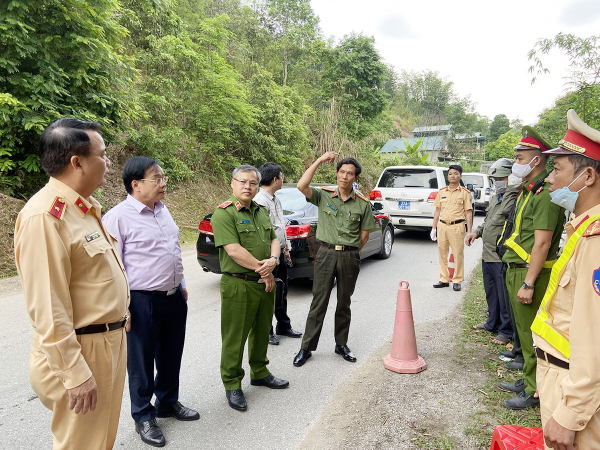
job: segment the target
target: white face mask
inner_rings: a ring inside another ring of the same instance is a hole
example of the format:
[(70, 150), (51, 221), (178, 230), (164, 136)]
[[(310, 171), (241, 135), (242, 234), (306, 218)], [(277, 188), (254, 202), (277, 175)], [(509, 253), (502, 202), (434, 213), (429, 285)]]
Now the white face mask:
[(512, 167), (512, 174), (518, 177), (523, 178), (527, 177), (533, 170), (536, 166), (535, 164), (531, 168), (531, 163), (535, 162), (536, 158), (540, 158), (536, 155), (529, 163), (525, 164), (520, 164), (514, 163)]
[(513, 188), (517, 188), (521, 185), (523, 181), (522, 178), (516, 176), (512, 174), (508, 176), (508, 187)]
[(495, 189), (496, 191), (501, 193), (505, 191), (507, 187), (507, 181), (495, 181), (494, 183)]

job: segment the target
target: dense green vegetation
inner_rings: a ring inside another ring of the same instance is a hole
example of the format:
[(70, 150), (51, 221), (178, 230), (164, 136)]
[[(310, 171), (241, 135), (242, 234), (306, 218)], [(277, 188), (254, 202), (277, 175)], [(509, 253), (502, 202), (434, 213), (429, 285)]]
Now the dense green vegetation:
[[(173, 181), (195, 180), (199, 175), (216, 180), (225, 179), (232, 168), (239, 163), (259, 164), (270, 159), (281, 163), (289, 179), (297, 178), (314, 156), (330, 149), (357, 158), (364, 164), (363, 183), (370, 184), (387, 162), (376, 152), (388, 139), (406, 136), (416, 126), (453, 124), (452, 135), (479, 132), (501, 140), (509, 119), (491, 122), (477, 113), (470, 99), (455, 95), (452, 84), (436, 72), (397, 72), (381, 60), (372, 37), (352, 33), (337, 42), (325, 38), (308, 0), (9, 0), (0, 3), (0, 192), (27, 198), (43, 181), (37, 149), (38, 134), (51, 120), (68, 115), (101, 122), (106, 142), (126, 147), (132, 153), (158, 157)], [(585, 119), (597, 120), (598, 90), (594, 80), (580, 79), (574, 93), (543, 114), (541, 125), (557, 135), (565, 128), (563, 111), (573, 100), (586, 111)], [(559, 40), (540, 43), (541, 55), (554, 47), (574, 52), (577, 62), (581, 57), (581, 46), (595, 49), (596, 41)], [(449, 154), (483, 160), (484, 154), (473, 154), (472, 145), (451, 144)], [(539, 56), (531, 52), (539, 70), (544, 69)], [(325, 169), (319, 177), (332, 175)]]

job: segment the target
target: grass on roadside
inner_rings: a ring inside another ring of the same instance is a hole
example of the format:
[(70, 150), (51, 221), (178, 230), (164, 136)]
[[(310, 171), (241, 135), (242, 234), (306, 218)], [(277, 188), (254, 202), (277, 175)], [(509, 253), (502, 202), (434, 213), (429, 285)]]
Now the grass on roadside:
[(514, 372), (508, 371), (503, 367), (507, 364), (499, 359), (499, 351), (508, 348), (504, 346), (491, 343), (490, 338), (494, 336), (485, 331), (472, 331), (472, 325), (486, 321), (487, 306), (480, 264), (471, 278), (471, 283), (464, 299), (460, 330), (456, 337), (457, 363), (465, 367), (478, 367), (486, 373), (486, 382), (473, 394), (479, 397), (478, 408), (471, 414), (471, 423), (465, 430), (466, 434), (474, 437), (480, 449), (489, 449), (494, 426), (507, 424), (528, 427), (541, 427), (539, 409), (529, 409), (521, 411), (514, 411), (502, 406), (502, 402), (515, 395), (502, 391), (498, 387), (498, 382), (503, 381), (513, 382), (522, 377), (522, 372)]

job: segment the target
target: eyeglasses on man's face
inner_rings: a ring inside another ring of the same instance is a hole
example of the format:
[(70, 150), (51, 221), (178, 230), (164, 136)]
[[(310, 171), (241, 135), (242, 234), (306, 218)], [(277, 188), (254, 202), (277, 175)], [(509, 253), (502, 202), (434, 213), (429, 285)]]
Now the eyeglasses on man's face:
[(232, 179), (236, 181), (239, 183), (244, 186), (248, 185), (249, 186), (252, 188), (256, 188), (259, 184), (257, 181), (249, 180), (239, 180), (235, 178)]
[(161, 177), (150, 179), (140, 179), (140, 181), (144, 181), (153, 182), (157, 185), (155, 186), (160, 186), (164, 181), (165, 185), (168, 181), (168, 177), (164, 176), (166, 177)]

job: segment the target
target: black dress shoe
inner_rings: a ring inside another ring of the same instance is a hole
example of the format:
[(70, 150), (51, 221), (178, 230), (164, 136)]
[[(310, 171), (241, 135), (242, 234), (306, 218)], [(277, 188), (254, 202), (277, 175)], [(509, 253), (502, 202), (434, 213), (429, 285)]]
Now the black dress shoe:
[(226, 390), (226, 396), (230, 407), (237, 410), (242, 411), (247, 411), (247, 403), (242, 390), (240, 389), (236, 389), (234, 390)]
[(540, 399), (532, 396), (525, 391), (522, 391), (515, 397), (509, 400), (503, 402), (503, 406), (515, 410), (522, 410), (527, 408), (536, 407), (540, 405)]
[(445, 283), (440, 281), (432, 286), (435, 288), (440, 288), (449, 287), (449, 283)]
[(514, 359), (516, 358), (516, 355), (514, 351), (510, 350), (504, 350), (499, 352), (499, 355), (507, 358)]
[(299, 367), (305, 364), (306, 361), (312, 356), (311, 352), (307, 350), (301, 349), (295, 357), (293, 361), (293, 365)]
[(461, 284), (459, 283), (453, 283), (453, 290), (456, 291), (461, 291)]
[(278, 379), (271, 374), (266, 377), (261, 379), (251, 379), (251, 385), (256, 386), (263, 386), (267, 387), (271, 389), (283, 389), (289, 387), (289, 381), (280, 379)]
[(135, 429), (138, 434), (140, 434), (141, 439), (143, 442), (156, 447), (162, 447), (166, 445), (166, 441), (161, 431), (156, 422), (156, 419), (150, 419), (152, 420), (145, 421), (141, 423), (135, 423)]
[(271, 332), (270, 331), (269, 338), (269, 344), (274, 345), (279, 345), (280, 342), (279, 341), (277, 337)]
[(347, 345), (336, 345), (335, 348), (335, 353), (338, 354), (342, 355), (343, 358), (347, 361), (352, 362), (356, 362), (356, 358), (350, 350)]
[(524, 366), (523, 362), (520, 362), (516, 360), (513, 361), (505, 366), (506, 369), (509, 370), (518, 371), (522, 371)]
[(277, 335), (280, 335), (292, 338), (300, 338), (303, 334), (294, 330), (291, 327), (287, 330), (281, 330), (277, 329), (276, 332)]
[(163, 418), (169, 417), (173, 417), (181, 421), (191, 421), (200, 419), (200, 414), (196, 411), (184, 406), (178, 401), (172, 405), (168, 408), (161, 408), (156, 410), (156, 417)]
[(517, 393), (521, 392), (525, 390), (526, 386), (523, 379), (519, 379), (513, 383), (503, 382), (499, 382), (499, 387), (503, 390), (509, 392), (513, 392)]

